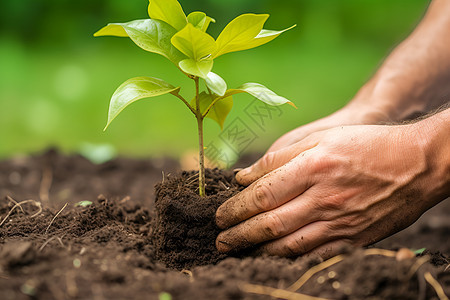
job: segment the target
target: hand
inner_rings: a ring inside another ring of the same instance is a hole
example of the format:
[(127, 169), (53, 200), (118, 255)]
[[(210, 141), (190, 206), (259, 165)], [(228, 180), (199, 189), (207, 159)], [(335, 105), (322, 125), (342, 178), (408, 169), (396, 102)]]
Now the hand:
[(389, 121), (386, 113), (380, 109), (376, 109), (373, 105), (371, 106), (364, 104), (359, 104), (357, 98), (353, 101), (343, 108), (330, 115), (292, 130), (285, 134), (275, 141), (267, 151), (267, 153), (277, 151), (285, 147), (290, 146), (303, 139), (309, 135), (316, 132), (325, 130), (340, 126), (352, 125), (375, 124), (384, 121)]
[(424, 125), (420, 123), (397, 126), (350, 126), (335, 128), (315, 133), (292, 145), (266, 154), (254, 165), (238, 173), (236, 177), (239, 182), (250, 186), (224, 203), (217, 211), (216, 220), (218, 226), (226, 230), (219, 234), (215, 244), (220, 252), (227, 252), (258, 245), (258, 252), (281, 256), (291, 256), (316, 253), (325, 258), (334, 255), (344, 245), (364, 246), (384, 238), (412, 224), (425, 211), (438, 202), (434, 190), (442, 189), (442, 174), (438, 175), (428, 168), (437, 164), (429, 161), (431, 157), (426, 146), (427, 134), (420, 134)]

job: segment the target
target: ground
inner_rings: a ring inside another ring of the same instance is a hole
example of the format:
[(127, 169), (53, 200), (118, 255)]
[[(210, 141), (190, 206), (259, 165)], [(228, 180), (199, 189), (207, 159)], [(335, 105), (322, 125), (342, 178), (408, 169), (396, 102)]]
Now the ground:
[[(168, 159), (137, 160), (120, 158), (97, 166), (78, 156), (64, 156), (52, 150), (44, 154), (31, 157), (18, 157), (0, 162), (0, 268), (0, 299), (245, 299), (270, 299), (269, 294), (286, 299), (299, 299), (300, 294), (321, 297), (300, 299), (438, 299), (450, 294), (450, 219), (450, 201), (445, 201), (428, 212), (411, 227), (367, 249), (347, 249), (345, 254), (325, 263), (319, 257), (301, 257), (294, 259), (270, 257), (220, 257), (212, 264), (201, 265), (201, 260), (183, 270), (167, 267), (155, 249), (152, 224), (156, 221), (153, 184), (176, 175), (179, 168), (178, 162)], [(426, 248), (423, 254), (411, 257), (411, 252), (400, 248), (417, 249)], [(291, 286), (299, 279), (298, 285)], [(241, 162), (244, 166), (249, 160)]]

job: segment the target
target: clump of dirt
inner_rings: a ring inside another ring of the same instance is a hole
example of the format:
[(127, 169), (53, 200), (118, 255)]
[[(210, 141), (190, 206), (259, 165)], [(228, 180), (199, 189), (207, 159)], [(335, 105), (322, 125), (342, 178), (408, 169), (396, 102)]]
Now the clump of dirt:
[(155, 200), (156, 216), (152, 226), (152, 238), (157, 258), (169, 267), (181, 270), (200, 265), (215, 264), (227, 256), (216, 251), (215, 240), (220, 231), (215, 222), (215, 212), (222, 203), (243, 189), (236, 181), (234, 172), (215, 169), (206, 169), (206, 197), (200, 197), (198, 193), (198, 172), (192, 171), (188, 172), (184, 171), (177, 176), (170, 176), (155, 186)]

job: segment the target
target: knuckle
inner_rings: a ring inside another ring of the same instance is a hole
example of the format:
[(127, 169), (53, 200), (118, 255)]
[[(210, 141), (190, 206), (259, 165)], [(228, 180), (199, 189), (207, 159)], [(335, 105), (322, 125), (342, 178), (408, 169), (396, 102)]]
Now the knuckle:
[(275, 204), (275, 199), (270, 189), (266, 184), (259, 182), (255, 185), (253, 201), (254, 199), (254, 206), (260, 211), (266, 211), (276, 207)]
[(266, 171), (270, 169), (270, 168), (274, 166), (276, 160), (276, 156), (275, 152), (267, 152), (259, 161), (259, 167), (261, 171)]
[(294, 256), (302, 254), (307, 252), (307, 249), (305, 244), (303, 241), (303, 239), (291, 239), (287, 241), (286, 242), (283, 248), (284, 248), (284, 251), (287, 256)]
[(312, 158), (309, 158), (313, 161), (311, 161), (312, 165), (312, 171), (315, 173), (325, 174), (329, 174), (331, 170), (335, 167), (337, 162), (336, 161), (333, 157), (332, 155), (327, 154), (319, 152)]
[(263, 232), (264, 236), (270, 239), (272, 239), (278, 237), (282, 235), (286, 232), (286, 228), (283, 222), (278, 214), (274, 213), (267, 213), (264, 217), (264, 221)]
[(317, 205), (319, 210), (337, 213), (338, 212), (342, 212), (346, 210), (346, 205), (347, 199), (346, 195), (340, 193), (336, 193), (336, 194), (329, 195), (324, 197), (316, 202), (316, 206)]
[(327, 226), (331, 236), (335, 237), (335, 238), (339, 237), (340, 238), (349, 237), (353, 236), (358, 233), (359, 229), (358, 222), (358, 218), (354, 216), (343, 216), (338, 219), (328, 223)]

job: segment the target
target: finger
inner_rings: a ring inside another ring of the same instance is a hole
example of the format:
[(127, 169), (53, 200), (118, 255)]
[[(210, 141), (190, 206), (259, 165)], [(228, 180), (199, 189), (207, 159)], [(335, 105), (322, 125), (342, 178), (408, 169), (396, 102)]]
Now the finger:
[(354, 246), (349, 242), (350, 241), (340, 239), (342, 240), (337, 240), (329, 242), (314, 249), (308, 252), (303, 255), (305, 257), (315, 256), (319, 256), (323, 259), (326, 260), (340, 254), (347, 253), (349, 249)]
[(284, 257), (293, 257), (307, 253), (338, 238), (330, 229), (326, 221), (318, 221), (306, 225), (288, 235), (265, 244), (260, 247), (260, 252), (268, 255)]
[(277, 169), (285, 164), (301, 153), (317, 146), (319, 139), (319, 134), (315, 134), (310, 136), (309, 136), (303, 140), (292, 145), (278, 150), (273, 152), (268, 152), (255, 163), (251, 166), (238, 172), (236, 175), (236, 180), (241, 184), (247, 186), (254, 182), (265, 175), (276, 169)]
[(257, 215), (219, 234), (216, 241), (217, 249), (221, 252), (228, 252), (232, 250), (240, 250), (267, 241), (274, 240), (291, 233), (295, 231), (299, 228), (319, 219), (320, 215), (317, 211), (311, 198), (304, 194), (273, 210), (263, 213)]
[(271, 145), (267, 151), (268, 152), (274, 152), (286, 147), (290, 146), (294, 144), (304, 138), (308, 135), (308, 133), (304, 133), (304, 126), (297, 128), (289, 132), (288, 132), (279, 138)]
[(228, 200), (219, 207), (216, 213), (216, 223), (220, 229), (224, 229), (241, 222), (260, 213), (271, 210), (278, 207), (301, 194), (312, 185), (313, 176), (308, 176), (308, 157), (311, 156), (306, 154), (295, 158), (288, 163), (268, 174), (239, 193)]

